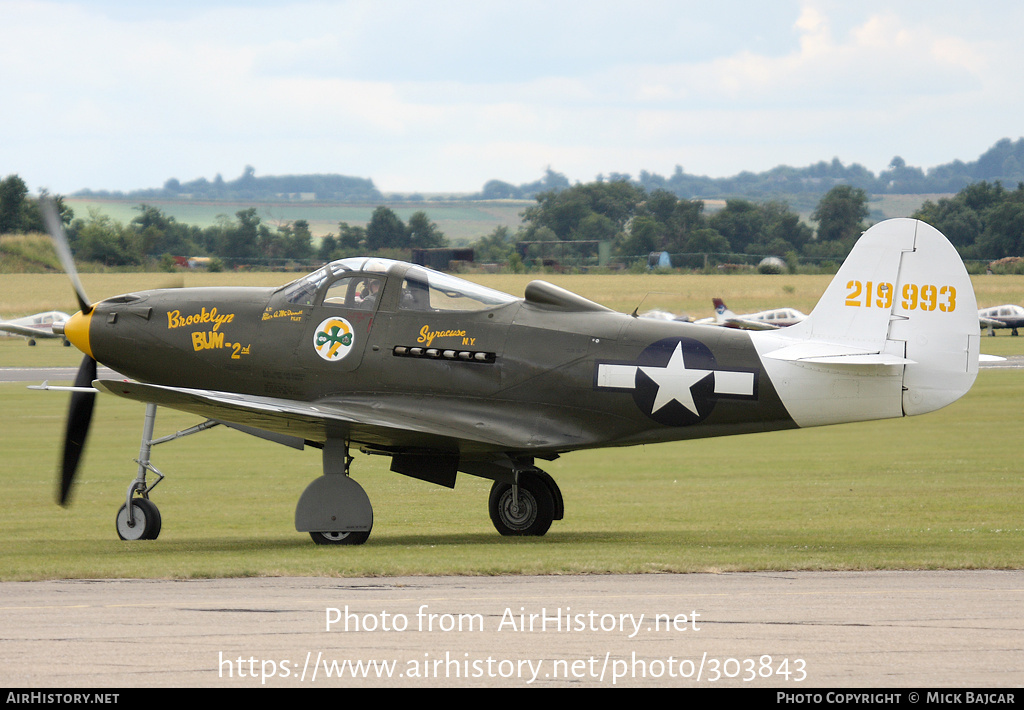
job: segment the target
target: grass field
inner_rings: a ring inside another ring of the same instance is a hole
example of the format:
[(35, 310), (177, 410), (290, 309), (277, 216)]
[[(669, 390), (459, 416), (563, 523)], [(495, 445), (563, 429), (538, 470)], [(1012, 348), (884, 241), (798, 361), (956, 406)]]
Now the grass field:
[[(923, 417), (673, 444), (569, 454), (545, 467), (558, 480), (566, 502), (566, 516), (542, 539), (503, 539), (493, 530), (486, 511), (487, 482), (462, 475), (454, 491), (389, 473), (387, 458), (358, 455), (353, 470), (375, 505), (375, 525), (369, 543), (359, 548), (319, 547), (293, 528), (294, 507), (301, 490), (321, 472), (318, 450), (299, 452), (221, 429), (155, 448), (154, 462), (167, 476), (153, 494), (163, 516), (163, 531), (156, 542), (127, 543), (117, 540), (113, 518), (135, 473), (143, 406), (111, 397), (99, 397), (88, 450), (71, 508), (54, 504), (56, 469), (67, 401), (65, 393), (29, 391), (21, 384), (0, 384), (0, 456), (4, 496), (0, 504), (0, 579), (89, 578), (180, 578), (277, 575), (542, 574), (807, 569), (1024, 568), (1024, 478), (1018, 461), (1024, 372), (983, 370), (972, 392), (948, 408)], [(706, 316), (711, 295), (723, 295), (735, 311), (787, 304), (809, 311), (827, 277), (553, 277), (549, 279), (620, 309), (631, 310), (647, 291), (677, 292), (679, 308)], [(37, 298), (53, 298), (57, 306), (73, 311), (64, 277), (4, 278), (0, 279), (0, 312), (44, 310)], [(81, 354), (50, 340), (29, 349), (21, 339), (0, 339), (0, 365), (77, 365)], [(84, 275), (85, 286), (93, 300), (136, 288), (161, 275)], [(996, 302), (1022, 302), (1023, 277), (977, 277), (976, 289)], [(1002, 335), (981, 340), (984, 353), (1024, 355), (1024, 339)], [(161, 409), (156, 423), (159, 435), (196, 423), (187, 415)], [(217, 283), (282, 283), (282, 274), (221, 275)], [(518, 294), (530, 277), (493, 276), (473, 278)]]

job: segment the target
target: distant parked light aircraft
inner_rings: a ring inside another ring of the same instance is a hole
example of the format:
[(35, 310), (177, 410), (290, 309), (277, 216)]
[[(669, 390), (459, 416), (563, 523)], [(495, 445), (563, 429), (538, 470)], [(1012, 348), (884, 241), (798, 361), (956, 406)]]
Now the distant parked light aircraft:
[[(35, 346), (35, 338), (63, 338), (63, 336), (54, 333), (52, 324), (66, 322), (72, 317), (65, 313), (57, 311), (49, 311), (7, 321), (0, 321), (0, 334), (21, 336), (28, 339), (28, 345)], [(64, 345), (69, 347), (69, 343), (65, 338)]]
[(981, 327), (988, 329), (990, 337), (995, 335), (994, 329), (1010, 328), (1013, 336), (1018, 336), (1018, 328), (1024, 326), (1024, 307), (1017, 305), (1008, 305), (979, 309), (979, 318)]
[(772, 330), (793, 325), (806, 319), (807, 315), (793, 308), (785, 308), (773, 309), (749, 314), (737, 315), (730, 310), (721, 298), (713, 298), (716, 316), (694, 321), (698, 324), (713, 325), (750, 330)]

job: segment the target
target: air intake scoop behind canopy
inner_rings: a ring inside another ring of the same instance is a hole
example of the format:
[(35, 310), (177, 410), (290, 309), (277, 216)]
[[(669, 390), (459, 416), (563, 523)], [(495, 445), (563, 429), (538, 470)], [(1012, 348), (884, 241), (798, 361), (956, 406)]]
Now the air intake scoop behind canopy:
[(536, 280), (529, 283), (525, 290), (525, 299), (527, 304), (547, 309), (570, 312), (591, 311), (610, 311), (610, 309), (567, 290), (545, 281)]

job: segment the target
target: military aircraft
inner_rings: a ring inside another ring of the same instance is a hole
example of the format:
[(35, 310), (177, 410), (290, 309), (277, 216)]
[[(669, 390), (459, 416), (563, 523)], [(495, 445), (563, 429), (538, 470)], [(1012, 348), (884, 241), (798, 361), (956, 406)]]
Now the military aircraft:
[[(21, 336), (28, 339), (28, 345), (34, 346), (37, 338), (51, 339), (64, 337), (53, 332), (53, 324), (67, 321), (71, 316), (65, 313), (57, 311), (49, 311), (6, 321), (0, 321), (0, 334)], [(71, 345), (65, 338), (64, 345)]]
[(991, 337), (995, 335), (995, 329), (1010, 328), (1013, 336), (1018, 336), (1018, 328), (1024, 326), (1024, 307), (1017, 305), (1003, 305), (979, 310), (979, 319), (982, 328), (987, 328)]
[(793, 325), (802, 321), (807, 318), (805, 314), (793, 308), (785, 308), (773, 309), (749, 314), (737, 315), (730, 310), (721, 298), (714, 298), (713, 303), (716, 316), (695, 321), (698, 324), (709, 324), (749, 330), (772, 330)]
[[(492, 480), (488, 509), (495, 528), (503, 535), (543, 535), (566, 511), (558, 484), (538, 464), (580, 449), (626, 446), (922, 414), (950, 404), (969, 390), (977, 376), (980, 338), (973, 288), (957, 252), (937, 230), (919, 221), (898, 218), (877, 224), (863, 235), (808, 319), (789, 328), (759, 333), (621, 314), (545, 281), (531, 281), (520, 298), (408, 263), (376, 258), (345, 258), (277, 288), (193, 288), (141, 291), (90, 303), (79, 283), (67, 245), (57, 248), (73, 282), (81, 310), (59, 329), (85, 356), (72, 390), (58, 500), (67, 504), (98, 391), (147, 404), (138, 473), (115, 520), (122, 539), (154, 539), (162, 522), (149, 494), (164, 476), (149, 461), (152, 445), (221, 424), (283, 444), (322, 449), (323, 472), (298, 498), (294, 526), (320, 544), (359, 544), (368, 540), (374, 511), (362, 487), (352, 478), (350, 449), (391, 457), (391, 471), (452, 488), (459, 472)], [(153, 423), (159, 406), (191, 412), (207, 419), (187, 431), (153, 440)], [(96, 379), (97, 361), (130, 379)], [(59, 245), (63, 235), (53, 213), (47, 221)]]

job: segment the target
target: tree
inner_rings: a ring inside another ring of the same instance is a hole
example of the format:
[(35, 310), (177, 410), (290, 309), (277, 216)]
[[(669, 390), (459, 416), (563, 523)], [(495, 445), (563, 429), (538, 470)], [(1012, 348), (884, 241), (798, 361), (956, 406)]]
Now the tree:
[(685, 251), (691, 253), (711, 253), (726, 254), (732, 252), (732, 247), (727, 239), (714, 229), (705, 228), (696, 230), (689, 237), (685, 245)]
[(509, 183), (498, 180), (489, 180), (484, 186), (479, 199), (489, 200), (506, 199), (517, 199), (521, 197), (522, 193), (519, 188)]
[(762, 236), (762, 215), (757, 205), (749, 200), (731, 199), (726, 201), (726, 207), (715, 214), (708, 219), (708, 226), (716, 231), (728, 241), (734, 251), (743, 253), (748, 245), (759, 240)]
[(142, 238), (132, 229), (125, 227), (107, 215), (103, 215), (91, 208), (88, 220), (74, 220), (69, 231), (69, 239), (73, 251), (78, 258), (87, 261), (97, 261), (111, 266), (134, 265), (143, 263), (144, 257), (142, 246)]
[(284, 237), (284, 257), (302, 261), (311, 259), (315, 253), (312, 243), (312, 236), (307, 219), (299, 219), (292, 223), (279, 228)]
[(622, 232), (626, 224), (637, 212), (646, 195), (643, 189), (623, 180), (611, 182), (596, 182), (542, 193), (536, 197), (538, 204), (524, 211), (527, 239), (536, 240), (535, 234), (542, 228), (549, 228), (559, 240), (607, 240)]
[(474, 260), (483, 263), (503, 263), (508, 261), (514, 252), (514, 245), (507, 226), (502, 225), (497, 227), (489, 234), (481, 238), (472, 244), (474, 252)]
[(525, 210), (523, 215), (527, 225), (527, 238), (534, 241), (535, 233), (542, 228), (546, 228), (553, 232), (557, 240), (567, 240), (574, 229), (591, 211), (589, 201), (581, 191), (573, 187), (559, 192), (549, 191), (540, 194), (535, 198), (538, 204)]
[(17, 175), (11, 174), (0, 182), (0, 234), (11, 233), (22, 231), (22, 216), (28, 190), (26, 183)]
[(813, 238), (813, 230), (801, 220), (798, 214), (790, 210), (787, 204), (777, 201), (770, 201), (759, 206), (763, 219), (761, 238), (757, 243), (748, 245), (747, 253), (782, 256), (789, 251), (799, 251)]
[(1015, 193), (1008, 194), (1006, 199), (986, 212), (985, 228), (977, 243), (979, 253), (983, 258), (996, 259), (1024, 254), (1024, 186), (1020, 186)]
[(141, 213), (131, 220), (129, 226), (141, 237), (144, 254), (152, 256), (168, 253), (183, 256), (190, 255), (198, 250), (193, 238), (198, 232), (198, 228), (177, 222), (175, 218), (166, 214), (158, 208), (147, 204), (141, 204), (135, 208)]
[(415, 248), (434, 248), (446, 246), (448, 241), (435, 223), (431, 221), (425, 211), (417, 211), (410, 218), (407, 227), (409, 245)]
[(362, 249), (366, 241), (366, 228), (359, 226), (351, 226), (345, 222), (340, 222), (339, 227), (338, 248), (345, 250), (358, 250)]
[(630, 224), (629, 234), (618, 247), (619, 253), (625, 256), (645, 256), (654, 251), (661, 251), (664, 240), (664, 224), (653, 217), (644, 215), (636, 217)]
[(867, 194), (865, 190), (847, 185), (838, 185), (824, 194), (811, 218), (818, 223), (818, 241), (841, 241), (850, 249), (853, 243), (866, 228), (864, 222), (869, 215)]
[(317, 252), (317, 259), (324, 262), (332, 261), (335, 257), (334, 255), (338, 248), (338, 244), (336, 238), (331, 234), (327, 234), (321, 241), (320, 247)]
[(258, 242), (260, 234), (260, 219), (255, 208), (248, 208), (235, 213), (239, 221), (227, 228), (219, 255), (229, 259), (254, 259), (258, 253)]
[(943, 233), (962, 255), (973, 246), (984, 229), (982, 216), (977, 210), (973, 209), (959, 195), (953, 198), (941, 198), (938, 202), (926, 201), (913, 216), (931, 225)]
[(378, 206), (374, 211), (366, 229), (366, 247), (371, 251), (392, 248), (404, 248), (408, 246), (407, 232), (406, 227), (402, 221), (393, 210), (385, 206)]

